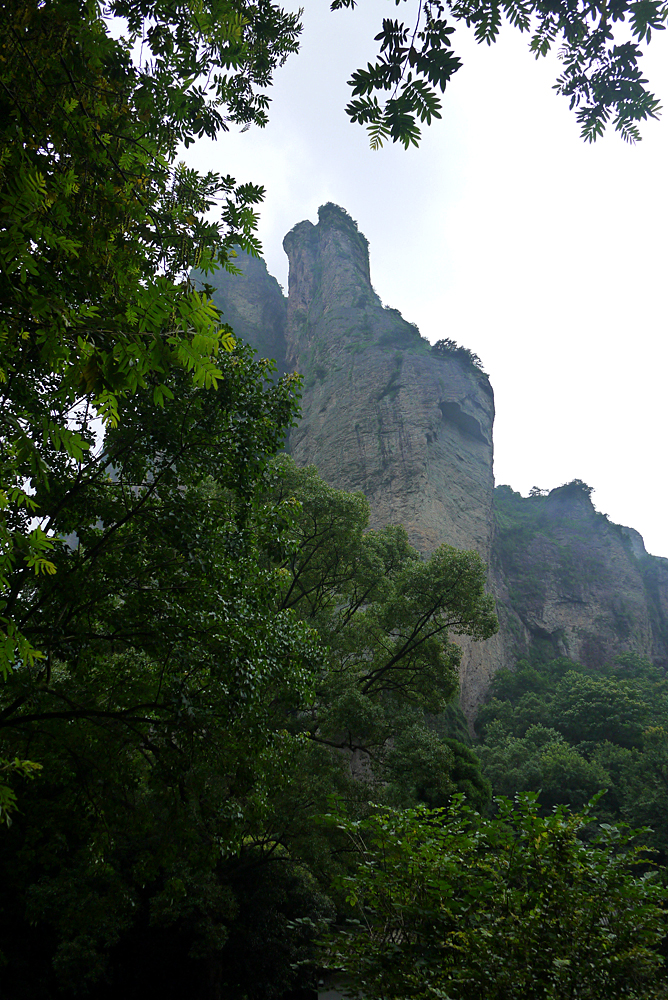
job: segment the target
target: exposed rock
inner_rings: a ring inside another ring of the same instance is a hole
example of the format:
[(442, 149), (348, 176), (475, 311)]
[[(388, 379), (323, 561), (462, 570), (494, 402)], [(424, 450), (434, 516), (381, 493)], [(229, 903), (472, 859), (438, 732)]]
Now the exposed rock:
[(298, 370), (304, 377), (301, 423), (291, 433), (288, 447), (298, 464), (315, 464), (326, 481), (340, 488), (364, 491), (371, 503), (373, 527), (402, 522), (413, 544), (426, 554), (442, 543), (477, 550), (490, 566), (490, 586), (497, 602), (502, 631), (484, 644), (462, 638), (462, 708), (471, 720), (497, 668), (514, 664), (518, 657), (567, 656), (593, 667), (623, 652), (639, 652), (668, 670), (668, 560), (648, 556), (638, 531), (610, 523), (591, 503), (589, 487), (578, 481), (544, 495), (523, 498), (506, 486), (493, 491), (493, 393), (488, 380), (465, 351), (435, 351), (397, 310), (384, 307), (371, 285), (367, 241), (345, 211), (331, 204), (320, 209), (318, 225), (302, 221), (284, 238), (290, 263), (288, 302), (261, 262), (241, 259), (243, 278), (219, 277), (216, 299), (229, 323), (264, 356), (276, 357), (280, 370)]
[(627, 651), (650, 656), (658, 666), (668, 668), (668, 561), (647, 555), (641, 535), (637, 531), (611, 523), (606, 516), (596, 512), (585, 484), (576, 481), (542, 496), (522, 498), (505, 485), (496, 489), (497, 530), (493, 550), (497, 606), (514, 660), (520, 655), (565, 656), (594, 668)]
[(213, 299), (222, 313), (224, 321), (232, 327), (238, 337), (251, 345), (259, 355), (276, 361), (278, 376), (287, 372), (285, 353), (286, 347), (285, 335), (287, 312), (287, 303), (278, 281), (268, 273), (264, 260), (257, 259), (240, 252), (235, 264), (243, 273), (239, 275), (233, 275), (222, 269), (208, 278), (196, 272), (193, 277), (201, 283), (207, 280), (215, 287)]
[(417, 329), (396, 310), (383, 307), (370, 282), (367, 243), (347, 213), (330, 204), (320, 210), (318, 226), (303, 221), (283, 241), (290, 263), (287, 339), (288, 361), (305, 376), (301, 423), (291, 434), (289, 449), (299, 464), (314, 463), (328, 483), (348, 490), (362, 490), (371, 502), (373, 524), (403, 523), (413, 544), (425, 552), (445, 541), (458, 547), (475, 549), (488, 561), (491, 549), (492, 453), (493, 394), (487, 376), (457, 356), (435, 355)]
[(635, 529), (624, 526), (620, 526), (623, 535), (628, 539), (631, 546), (631, 550), (636, 558), (641, 559), (648, 555), (648, 554), (645, 548), (643, 537)]

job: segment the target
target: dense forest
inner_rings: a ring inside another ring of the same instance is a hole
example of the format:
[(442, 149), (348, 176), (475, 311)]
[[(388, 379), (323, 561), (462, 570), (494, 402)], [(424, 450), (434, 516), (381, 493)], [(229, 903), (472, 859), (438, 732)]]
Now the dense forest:
[[(208, 294), (190, 283), (191, 268), (234, 271), (237, 248), (257, 255), (255, 208), (263, 191), (220, 175), (199, 176), (176, 159), (196, 138), (265, 122), (272, 71), (298, 46), (299, 18), (272, 4), (115, 2), (103, 10), (94, 3), (13, 0), (3, 8), (0, 44), (0, 418), (3, 448), (0, 454), (0, 996), (9, 1000), (138, 997), (274, 1000), (311, 994), (325, 970), (341, 974), (347, 993), (382, 997), (665, 997), (666, 680), (645, 659), (629, 655), (593, 668), (540, 656), (497, 674), (473, 739), (457, 703), (460, 636), (482, 643), (499, 628), (479, 555), (444, 545), (423, 558), (399, 524), (371, 531), (366, 496), (337, 490), (283, 453), (286, 435), (299, 419), (300, 376), (282, 375), (233, 335)], [(656, 109), (640, 83), (636, 55), (606, 57), (609, 33), (578, 36), (567, 4), (559, 17), (536, 4), (548, 45), (561, 32), (575, 60), (586, 42), (604, 80), (623, 68), (629, 93), (597, 98), (582, 124), (595, 133), (614, 107), (623, 132)], [(430, 3), (419, 70), (443, 89), (441, 6)], [(375, 124), (396, 139), (410, 143), (416, 117), (430, 119), (412, 89), (406, 107), (388, 106)], [(644, 37), (664, 17), (650, 5), (634, 12), (633, 30)], [(113, 38), (105, 17), (123, 17), (128, 38)]]
[[(290, 404), (241, 348), (229, 355), (228, 398), (174, 383), (174, 397), (159, 413), (137, 393), (117, 430), (109, 431), (89, 482), (69, 484), (78, 497), (53, 556), (57, 569), (21, 596), (21, 620), (31, 642), (49, 635), (49, 663), (12, 673), (3, 689), (3, 744), (21, 759), (40, 763), (32, 781), (14, 782), (20, 805), (1, 841), (4, 981), (8, 996), (180, 994), (275, 997), (313, 986), (322, 966), (333, 965), (392, 996), (413, 994), (417, 948), (424, 996), (445, 979), (452, 996), (543, 996), (548, 987), (566, 991), (607, 941), (610, 961), (582, 995), (651, 995), (663, 929), (654, 862), (665, 860), (666, 683), (647, 662), (631, 655), (596, 672), (566, 660), (518, 664), (516, 671), (499, 671), (478, 721), (480, 739), (472, 743), (457, 704), (457, 633), (484, 639), (497, 627), (478, 556), (445, 547), (426, 560), (409, 547), (402, 527), (367, 531), (368, 501), (325, 485), (314, 468), (298, 469), (287, 456), (258, 462), (249, 484), (250, 451), (262, 447), (257, 425), (276, 431)], [(619, 820), (654, 828), (636, 842), (610, 830)], [(467, 940), (464, 963), (436, 955), (453, 936)], [(255, 374), (255, 393), (234, 391), (234, 371)], [(417, 927), (398, 950), (392, 934), (420, 916)], [(502, 972), (486, 959), (490, 934), (497, 944)], [(360, 941), (359, 927), (375, 922), (371, 943)], [(516, 893), (514, 921), (508, 926), (508, 892)], [(224, 446), (232, 425), (241, 455)], [(452, 912), (443, 912), (444, 878)], [(360, 905), (372, 922), (356, 923)], [(548, 967), (533, 967), (547, 950)]]

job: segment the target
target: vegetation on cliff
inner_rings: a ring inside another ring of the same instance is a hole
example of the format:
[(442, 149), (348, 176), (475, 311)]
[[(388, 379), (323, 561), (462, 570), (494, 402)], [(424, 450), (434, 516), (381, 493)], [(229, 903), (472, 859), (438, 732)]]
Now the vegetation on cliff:
[[(254, 209), (262, 190), (218, 175), (200, 176), (176, 163), (177, 147), (235, 124), (264, 124), (272, 70), (296, 47), (299, 19), (274, 5), (113, 1), (104, 12), (126, 19), (128, 39), (113, 38), (96, 3), (14, 1), (5, 6), (1, 47), (0, 246), (3, 453), (2, 457), (0, 771), (8, 783), (0, 791), (0, 939), (3, 993), (13, 1000), (170, 996), (272, 1000), (308, 982), (317, 928), (344, 904), (338, 888), (354, 876), (343, 830), (317, 822), (334, 794), (355, 823), (391, 805), (403, 823), (412, 823), (411, 807), (450, 808), (459, 792), (483, 812), (491, 791), (474, 751), (446, 729), (459, 654), (451, 634), (485, 639), (497, 628), (480, 558), (443, 546), (426, 560), (412, 550), (401, 527), (368, 532), (365, 499), (330, 489), (313, 472), (273, 459), (296, 416), (300, 380), (288, 376), (271, 383), (272, 369), (237, 341), (208, 296), (192, 289), (189, 269), (233, 268), (233, 246), (256, 253)], [(624, 949), (611, 949), (615, 974), (631, 982), (652, 971), (659, 928), (649, 881), (644, 894), (612, 852), (600, 876), (600, 913), (626, 933), (626, 901), (646, 915), (629, 938), (634, 965)], [(582, 861), (573, 821), (559, 816), (542, 839)], [(378, 347), (395, 350), (396, 316), (380, 307)], [(621, 127), (631, 136), (637, 110), (654, 113), (639, 92)], [(641, 704), (620, 746), (626, 753), (636, 751), (634, 722), (646, 724)], [(366, 276), (364, 238), (344, 219)], [(401, 320), (402, 341), (427, 351), (416, 330)], [(642, 9), (633, 21), (642, 33), (660, 17)], [(482, 839), (500, 828), (467, 814)], [(661, 773), (662, 729), (654, 726), (652, 746)], [(523, 827), (512, 822), (505, 844), (522, 845)], [(520, 881), (535, 852), (518, 850)], [(386, 396), (400, 390), (392, 374)], [(207, 215), (220, 202), (220, 222)]]
[(477, 355), (469, 349), (459, 345), (452, 338), (445, 338), (434, 343), (431, 348), (431, 352), (436, 355), (452, 356), (462, 361), (485, 376), (481, 360)]

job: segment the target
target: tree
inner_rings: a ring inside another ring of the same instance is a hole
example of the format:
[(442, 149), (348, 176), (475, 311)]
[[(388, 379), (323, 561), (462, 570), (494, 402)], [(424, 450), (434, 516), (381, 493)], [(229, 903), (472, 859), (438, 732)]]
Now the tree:
[(626, 750), (610, 744), (600, 746), (596, 751), (596, 758), (614, 777), (612, 785), (616, 800), (617, 814), (627, 822), (645, 824), (653, 831), (648, 841), (658, 853), (664, 865), (668, 856), (668, 721), (664, 714), (655, 718), (655, 723), (647, 727), (643, 734), (641, 749)]
[[(583, 139), (592, 142), (602, 135), (609, 121), (627, 142), (641, 139), (637, 123), (660, 115), (659, 101), (647, 90), (640, 65), (640, 43), (651, 41), (652, 31), (664, 30), (668, 14), (668, 5), (656, 0), (641, 3), (625, 0), (570, 3), (566, 0), (549, 3), (539, 0), (456, 0), (446, 6), (441, 0), (423, 0), (406, 24), (397, 19), (385, 18), (376, 39), (381, 45), (376, 61), (354, 72), (349, 82), (353, 98), (346, 109), (351, 120), (367, 126), (372, 148), (379, 148), (388, 138), (407, 147), (419, 144), (420, 123), (431, 124), (432, 119), (442, 117), (439, 95), (463, 63), (453, 52), (451, 37), (455, 30), (451, 22), (473, 27), (477, 42), (489, 44), (497, 40), (503, 20), (530, 36), (530, 50), (538, 60), (557, 45), (564, 68), (553, 89), (570, 99), (570, 109), (575, 108)], [(356, 6), (357, 0), (332, 0), (332, 10)], [(391, 94), (379, 102), (378, 94)]]
[(480, 714), (481, 733), (493, 719), (500, 719), (511, 734), (522, 737), (532, 725), (543, 724), (556, 729), (572, 743), (595, 743), (607, 740), (621, 746), (641, 745), (643, 730), (652, 717), (650, 689), (654, 687), (655, 700), (654, 711), (665, 711), (665, 693), (660, 684), (653, 685), (644, 679), (632, 678), (610, 672), (606, 675), (598, 671), (587, 670), (562, 657), (539, 670), (521, 661), (516, 672), (501, 670), (489, 689), (492, 697)]
[[(284, 457), (269, 465), (296, 405), (294, 378), (265, 381), (266, 363), (250, 361), (250, 350), (237, 347), (221, 359), (223, 375), (216, 390), (193, 387), (185, 374), (171, 376), (172, 397), (158, 409), (144, 389), (121, 402), (119, 425), (74, 468), (54, 449), (46, 455), (54, 466), (50, 488), (38, 487), (36, 500), (48, 515), (57, 572), (19, 587), (11, 610), (31, 644), (45, 653), (43, 663), (11, 672), (0, 699), (0, 753), (34, 757), (44, 764), (40, 779), (21, 791), (21, 809), (0, 845), (5, 981), (35, 992), (40, 981), (47, 995), (76, 988), (106, 999), (104, 981), (131, 996), (123, 971), (131, 961), (143, 983), (151, 967), (188, 969), (198, 983), (210, 974), (232, 994), (276, 995), (295, 981), (291, 966), (311, 950), (312, 926), (326, 911), (326, 901), (303, 865), (309, 861), (318, 875), (331, 866), (335, 846), (314, 836), (312, 819), (336, 789), (364, 812), (373, 799), (442, 804), (463, 788), (483, 807), (490, 794), (473, 753), (455, 740), (442, 739), (426, 725), (425, 708), (437, 711), (455, 691), (458, 648), (448, 640), (448, 628), (484, 637), (496, 627), (480, 559), (446, 548), (427, 561), (411, 549), (401, 528), (367, 533), (368, 504), (365, 498), (329, 488), (312, 469), (300, 470)], [(258, 921), (264, 921), (269, 937), (288, 918), (307, 921), (265, 952), (263, 967), (248, 958)], [(354, 780), (348, 761), (361, 745), (371, 761), (371, 781)]]
[(467, 365), (476, 372), (486, 375), (483, 368), (481, 360), (477, 355), (469, 349), (461, 346), (451, 338), (445, 338), (434, 343), (431, 348), (431, 353), (438, 355), (450, 356), (458, 358), (461, 362)]
[[(333, 871), (340, 871), (346, 855), (338, 836), (314, 822), (314, 816), (326, 811), (332, 795), (338, 795), (354, 815), (365, 815), (374, 803), (408, 807), (420, 802), (441, 806), (463, 791), (481, 810), (489, 805), (490, 791), (474, 752), (451, 734), (444, 710), (456, 695), (460, 650), (453, 640), (458, 632), (483, 638), (495, 631), (497, 624), (490, 597), (485, 594), (485, 570), (477, 555), (444, 547), (427, 560), (409, 546), (404, 529), (392, 527), (368, 531), (369, 504), (364, 495), (347, 493), (325, 484), (313, 467), (300, 469), (284, 455), (274, 463), (280, 475), (263, 499), (277, 528), (266, 536), (266, 557), (281, 579), (276, 611), (290, 611), (317, 631), (321, 646), (315, 673), (313, 697), (287, 716), (283, 725), (295, 736), (283, 782), (277, 782), (264, 840), (306, 863), (325, 888)], [(286, 531), (279, 530), (280, 517), (285, 518)]]
[(361, 822), (331, 818), (344, 830), (358, 863), (355, 873), (341, 878), (339, 888), (346, 897), (352, 922), (332, 937), (326, 961), (346, 977), (346, 991), (355, 995), (406, 998), (447, 997), (451, 1000), (515, 1000), (577, 997), (590, 1000), (614, 997), (645, 998), (665, 996), (665, 979), (657, 947), (667, 934), (662, 891), (656, 872), (650, 872), (638, 838), (611, 827), (586, 843), (579, 834), (592, 819), (588, 813), (571, 815), (561, 807), (545, 818), (539, 815), (535, 796), (526, 795), (513, 803), (501, 799), (497, 819), (484, 819), (458, 800), (445, 810), (418, 809), (395, 813), (381, 812)]
[(648, 828), (646, 840), (664, 862), (668, 847), (665, 834), (668, 803), (668, 745), (665, 735), (668, 730), (668, 684), (660, 671), (644, 658), (629, 652), (594, 670), (562, 658), (533, 666), (521, 660), (514, 671), (500, 670), (492, 681), (489, 702), (482, 707), (478, 720), (481, 738), (475, 749), (495, 793), (509, 795), (522, 791), (536, 791), (544, 811), (561, 802), (577, 809), (596, 792), (606, 790), (597, 807), (599, 818)]
[(513, 796), (519, 792), (533, 792), (539, 795), (540, 806), (545, 812), (562, 803), (579, 810), (599, 792), (610, 787), (611, 777), (598, 761), (589, 759), (555, 730), (539, 725), (531, 726), (521, 738), (509, 735), (497, 720), (488, 727), (484, 744), (476, 748), (484, 773), (497, 795)]
[[(273, 69), (297, 46), (299, 19), (274, 5), (212, 0), (192, 7), (147, 0), (138, 3), (115, 0), (103, 9), (93, 0), (12, 0), (3, 6), (0, 48), (0, 419), (4, 444), (0, 461), (0, 585), (3, 594), (14, 591), (17, 575), (53, 573), (52, 543), (33, 492), (51, 479), (50, 454), (55, 450), (76, 467), (92, 444), (91, 421), (97, 412), (111, 426), (118, 420), (120, 400), (139, 389), (149, 389), (158, 408), (170, 394), (169, 377), (173, 368), (191, 371), (195, 385), (214, 387), (223, 376), (219, 358), (235, 341), (208, 297), (190, 287), (187, 276), (195, 263), (206, 272), (218, 266), (233, 267), (233, 244), (257, 254), (254, 208), (263, 190), (213, 173), (202, 177), (176, 162), (177, 147), (203, 135), (213, 136), (233, 122), (244, 126), (266, 122), (267, 96), (257, 91), (270, 83)], [(7, 608), (1, 609), (0, 675), (5, 676), (17, 662), (32, 664), (44, 655), (25, 638)], [(113, 39), (102, 14), (126, 19), (127, 39)], [(216, 205), (220, 218), (210, 220), (207, 213)]]
[(217, 390), (194, 387), (186, 373), (172, 373), (164, 408), (156, 408), (150, 390), (140, 390), (120, 403), (120, 422), (75, 465), (54, 447), (44, 451), (52, 469), (48, 486), (38, 483), (35, 498), (48, 522), (56, 575), (25, 576), (10, 595), (12, 616), (42, 659), (13, 669), (0, 691), (0, 753), (9, 759), (36, 758), (43, 766), (39, 778), (21, 790), (20, 809), (0, 842), (3, 901), (0, 940), (7, 961), (2, 982), (30, 993), (100, 989), (106, 975), (113, 979), (130, 935), (174, 934), (184, 955), (215, 965), (237, 907), (229, 882), (237, 857), (263, 839), (270, 797), (292, 752), (285, 714), (310, 700), (319, 654), (315, 634), (290, 611), (276, 611), (277, 574), (261, 558), (258, 541), (275, 530), (263, 522), (257, 494), (268, 487), (267, 457), (281, 444), (296, 404), (294, 378), (267, 382), (266, 362), (252, 362), (250, 349), (238, 347), (223, 356)]
[(350, 752), (383, 747), (400, 726), (411, 726), (426, 713), (441, 713), (457, 691), (457, 669), (462, 652), (451, 637), (462, 633), (482, 641), (499, 629), (491, 597), (485, 593), (485, 567), (477, 554), (442, 546), (426, 559), (409, 545), (405, 530), (400, 526), (368, 531), (369, 504), (363, 494), (349, 494), (325, 485), (314, 468), (298, 469), (290, 459), (282, 458), (279, 485), (272, 502), (301, 507), (293, 529), (293, 542), (285, 554), (275, 553), (283, 578), (279, 608), (293, 610), (301, 620), (312, 625), (329, 651), (316, 690), (316, 698), (306, 728), (311, 738)]

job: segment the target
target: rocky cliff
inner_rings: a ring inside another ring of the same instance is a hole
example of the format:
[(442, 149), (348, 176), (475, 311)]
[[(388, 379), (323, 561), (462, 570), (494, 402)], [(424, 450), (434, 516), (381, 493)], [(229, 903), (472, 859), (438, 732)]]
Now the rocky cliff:
[(215, 297), (227, 321), (264, 356), (275, 356), (280, 370), (298, 370), (304, 377), (301, 423), (291, 433), (289, 449), (298, 464), (313, 463), (332, 486), (365, 492), (371, 503), (373, 525), (403, 523), (413, 544), (426, 553), (442, 543), (477, 550), (490, 566), (490, 586), (497, 599), (501, 633), (484, 644), (462, 642), (462, 708), (471, 719), (496, 669), (513, 664), (518, 657), (568, 656), (593, 666), (622, 652), (639, 652), (668, 669), (668, 561), (648, 556), (637, 532), (613, 524), (594, 510), (586, 484), (576, 483), (528, 498), (493, 484), (493, 391), (472, 355), (447, 343), (435, 350), (397, 310), (383, 306), (371, 284), (367, 241), (344, 210), (329, 204), (320, 209), (318, 225), (302, 221), (283, 240), (290, 264), (288, 301), (260, 261), (242, 260), (243, 277), (222, 276)]
[(446, 540), (455, 546), (475, 549), (488, 561), (491, 550), (493, 392), (486, 376), (472, 365), (454, 355), (435, 355), (414, 326), (404, 320), (397, 310), (384, 308), (370, 283), (368, 245), (349, 216), (334, 205), (320, 209), (318, 226), (303, 221), (283, 241), (290, 263), (286, 340), (288, 364), (305, 375), (301, 423), (291, 434), (290, 451), (299, 464), (315, 464), (329, 484), (366, 493), (371, 503), (373, 524), (403, 523), (413, 544), (425, 552)]
[[(253, 346), (259, 356), (272, 359), (276, 362), (278, 376), (286, 372), (286, 336), (287, 302), (278, 281), (268, 273), (264, 261), (241, 254), (235, 263), (242, 273), (234, 276), (226, 271), (217, 272), (214, 279), (215, 285), (214, 300), (223, 313), (225, 321), (233, 328), (237, 336)], [(203, 281), (203, 275), (195, 273), (194, 277)]]
[(647, 555), (639, 532), (613, 523), (593, 508), (590, 487), (578, 480), (550, 491), (523, 498), (506, 485), (495, 490), (495, 534), (492, 555), (492, 570), (497, 607), (511, 657), (546, 658), (564, 656), (595, 668), (627, 651), (647, 656), (658, 666), (668, 671), (668, 560)]

